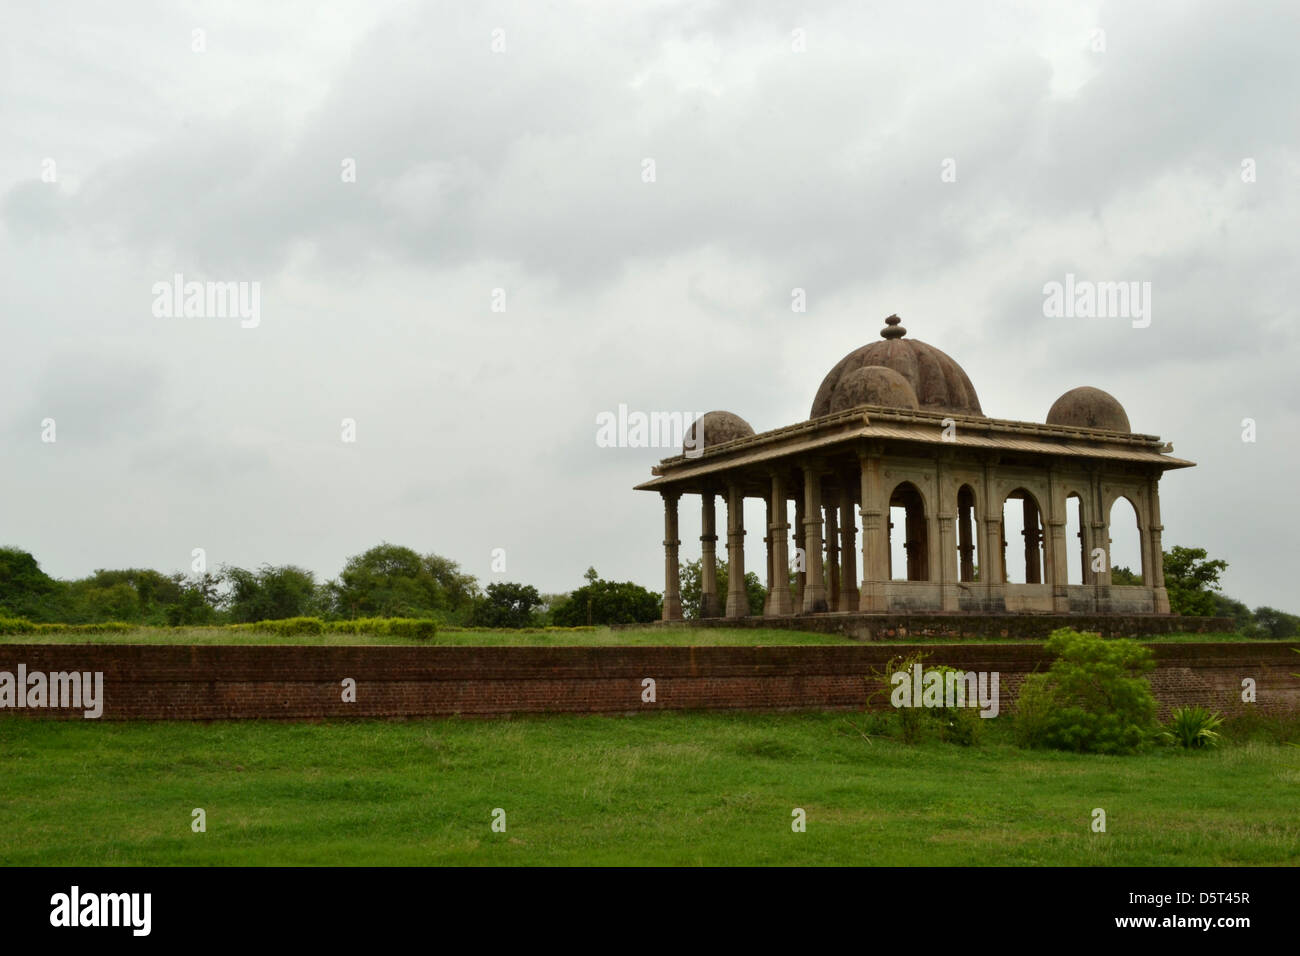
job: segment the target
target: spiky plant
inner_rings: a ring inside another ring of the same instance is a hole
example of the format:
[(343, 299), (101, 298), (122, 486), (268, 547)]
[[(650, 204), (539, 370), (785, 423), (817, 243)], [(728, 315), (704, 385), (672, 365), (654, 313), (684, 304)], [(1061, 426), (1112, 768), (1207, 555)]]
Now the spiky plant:
[(1170, 723), (1159, 735), (1161, 739), (1188, 749), (1199, 749), (1217, 745), (1220, 739), (1218, 729), (1223, 722), (1223, 717), (1198, 706), (1186, 706), (1172, 710)]

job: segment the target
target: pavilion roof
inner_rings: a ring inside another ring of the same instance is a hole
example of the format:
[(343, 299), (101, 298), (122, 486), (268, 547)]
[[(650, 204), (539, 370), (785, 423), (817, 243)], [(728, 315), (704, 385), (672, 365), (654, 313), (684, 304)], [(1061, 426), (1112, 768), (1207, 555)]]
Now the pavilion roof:
[[(663, 460), (651, 469), (655, 477), (634, 487), (638, 490), (655, 490), (709, 476), (755, 467), (772, 467), (785, 458), (822, 453), (849, 452), (856, 443), (884, 440), (916, 444), (919, 451), (938, 448), (1074, 458), (1151, 465), (1162, 470), (1190, 467), (1196, 463), (1169, 455), (1172, 448), (1156, 436), (1078, 427), (1021, 422), (940, 412), (902, 410), (880, 406), (862, 406), (707, 447), (695, 457), (680, 454)], [(944, 440), (945, 420), (955, 424), (953, 438)]]

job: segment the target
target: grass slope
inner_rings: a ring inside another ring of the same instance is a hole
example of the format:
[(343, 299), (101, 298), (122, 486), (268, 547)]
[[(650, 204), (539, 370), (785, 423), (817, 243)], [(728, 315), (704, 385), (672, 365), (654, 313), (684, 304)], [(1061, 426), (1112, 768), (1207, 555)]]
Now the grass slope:
[[(1300, 750), (1272, 743), (1242, 741), (1216, 752), (1154, 751), (1137, 757), (1115, 758), (1017, 750), (995, 726), (984, 745), (970, 750), (937, 743), (907, 747), (883, 738), (864, 739), (855, 728), (860, 714), (663, 714), (632, 717), (556, 717), (499, 721), (148, 723), (109, 724), (0, 718), (0, 862), (7, 865), (236, 864), (706, 864), (1199, 865), (1300, 863)], [(507, 833), (490, 832), (491, 812), (499, 806), (507, 813)], [(191, 809), (207, 811), (207, 833), (191, 833)], [(1106, 810), (1108, 833), (1089, 832), (1095, 807)], [(807, 811), (807, 833), (791, 832), (791, 810)]]

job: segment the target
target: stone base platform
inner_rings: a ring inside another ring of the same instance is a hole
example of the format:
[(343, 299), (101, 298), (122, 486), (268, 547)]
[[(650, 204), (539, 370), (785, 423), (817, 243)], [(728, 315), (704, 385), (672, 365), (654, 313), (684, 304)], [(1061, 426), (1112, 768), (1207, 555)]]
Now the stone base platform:
[(700, 621), (657, 622), (638, 626), (647, 628), (682, 627), (772, 628), (835, 634), (862, 641), (905, 641), (916, 638), (936, 638), (982, 640), (1001, 638), (1042, 640), (1057, 628), (1070, 627), (1083, 631), (1098, 632), (1107, 637), (1139, 637), (1176, 633), (1216, 634), (1231, 633), (1236, 625), (1231, 618), (1141, 614), (1126, 615), (943, 613), (860, 613), (844, 612), (774, 617), (758, 616), (735, 619), (711, 618)]

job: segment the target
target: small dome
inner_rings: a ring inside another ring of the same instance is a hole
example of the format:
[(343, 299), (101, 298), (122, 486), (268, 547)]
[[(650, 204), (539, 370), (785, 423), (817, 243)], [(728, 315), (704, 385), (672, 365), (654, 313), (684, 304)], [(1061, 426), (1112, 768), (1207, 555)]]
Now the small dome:
[(904, 337), (907, 330), (901, 326), (899, 316), (892, 315), (887, 318), (880, 340), (868, 344), (845, 356), (826, 376), (816, 394), (810, 413), (810, 419), (831, 413), (835, 394), (842, 386), (846, 376), (857, 369), (873, 366), (884, 366), (901, 375), (911, 385), (920, 410), (984, 417), (974, 388), (964, 371), (953, 359), (940, 350), (921, 341)]
[(1050, 425), (1103, 429), (1127, 433), (1131, 432), (1129, 420), (1123, 407), (1111, 394), (1093, 387), (1083, 386), (1069, 390), (1055, 401), (1048, 413), (1046, 423)]
[(882, 366), (865, 366), (852, 369), (841, 377), (830, 399), (830, 412), (837, 412), (862, 405), (877, 405), (915, 410), (920, 407), (915, 391), (907, 379), (892, 369)]
[(714, 410), (706, 413), (694, 422), (686, 432), (683, 450), (701, 451), (705, 448), (721, 444), (736, 439), (755, 435), (754, 430), (747, 422), (735, 414), (726, 411)]

